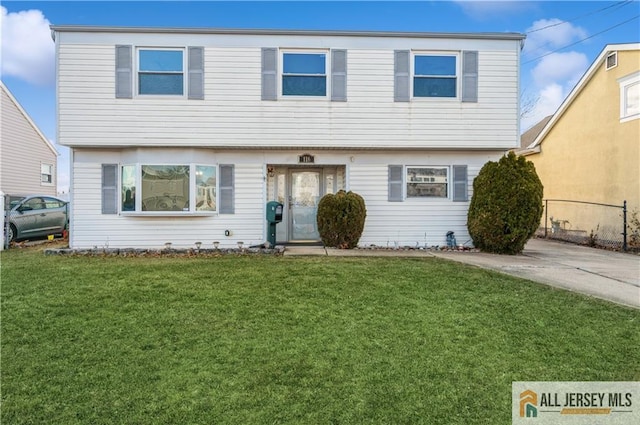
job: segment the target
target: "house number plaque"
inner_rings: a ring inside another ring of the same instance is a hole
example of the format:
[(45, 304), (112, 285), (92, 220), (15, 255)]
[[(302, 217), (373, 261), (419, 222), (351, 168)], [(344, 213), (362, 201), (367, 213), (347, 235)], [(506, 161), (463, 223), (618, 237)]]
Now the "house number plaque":
[(314, 156), (310, 154), (304, 154), (299, 156), (299, 163), (304, 164), (313, 164), (315, 160)]

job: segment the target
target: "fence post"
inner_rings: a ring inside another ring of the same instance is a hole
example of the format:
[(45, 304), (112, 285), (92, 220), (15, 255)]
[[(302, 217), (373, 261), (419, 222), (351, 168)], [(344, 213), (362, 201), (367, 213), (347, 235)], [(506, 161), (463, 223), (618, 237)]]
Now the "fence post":
[(545, 199), (545, 216), (544, 233), (544, 237), (547, 238), (547, 225), (548, 203), (548, 199)]
[(623, 251), (627, 252), (627, 202), (625, 199), (623, 202)]
[[(6, 201), (4, 193), (0, 190), (0, 208), (3, 212), (3, 219), (2, 238), (0, 246), (0, 251), (8, 248), (8, 242), (7, 238), (9, 229), (7, 225), (9, 218), (9, 212), (5, 210), (5, 203)], [(4, 215), (6, 212), (6, 218)]]

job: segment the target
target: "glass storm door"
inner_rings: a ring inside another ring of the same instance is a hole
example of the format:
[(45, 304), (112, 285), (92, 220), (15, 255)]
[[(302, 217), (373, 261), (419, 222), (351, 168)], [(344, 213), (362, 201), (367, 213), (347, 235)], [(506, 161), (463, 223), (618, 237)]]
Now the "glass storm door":
[(316, 220), (317, 206), (321, 196), (321, 181), (322, 173), (318, 170), (299, 170), (290, 172), (291, 190), (291, 194), (289, 200), (291, 229), (290, 240), (295, 241), (318, 241), (320, 238), (318, 233)]

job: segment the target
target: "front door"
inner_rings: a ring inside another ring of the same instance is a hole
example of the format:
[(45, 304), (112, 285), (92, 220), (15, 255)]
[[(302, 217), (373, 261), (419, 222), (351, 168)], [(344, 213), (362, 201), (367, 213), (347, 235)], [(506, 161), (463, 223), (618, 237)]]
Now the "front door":
[(320, 239), (317, 228), (316, 217), (318, 203), (322, 195), (322, 171), (315, 169), (299, 169), (290, 171), (290, 190), (289, 203), (290, 241), (319, 241)]

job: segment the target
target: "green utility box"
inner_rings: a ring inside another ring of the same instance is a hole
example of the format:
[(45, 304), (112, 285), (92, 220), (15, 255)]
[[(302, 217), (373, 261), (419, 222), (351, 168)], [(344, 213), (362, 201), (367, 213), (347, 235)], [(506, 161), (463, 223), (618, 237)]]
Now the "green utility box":
[(266, 219), (268, 223), (267, 241), (270, 243), (271, 247), (275, 246), (276, 242), (276, 224), (282, 221), (283, 209), (283, 204), (279, 202), (275, 201), (269, 201), (266, 206)]

